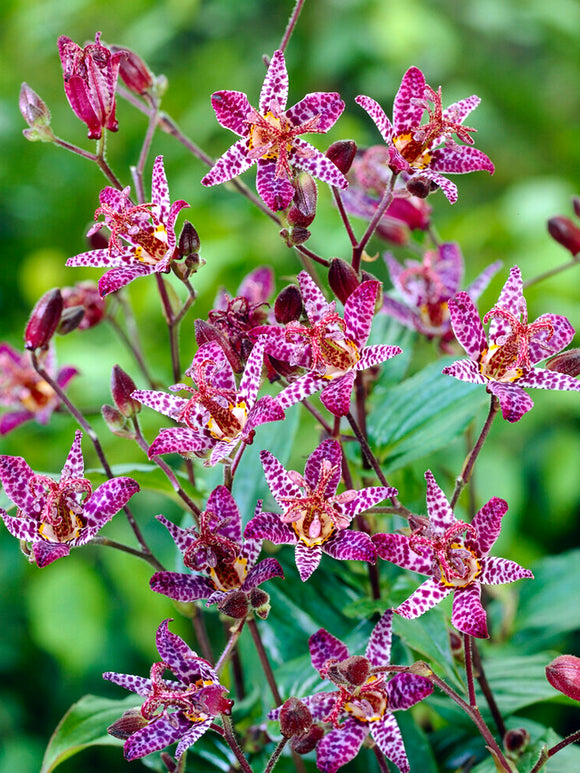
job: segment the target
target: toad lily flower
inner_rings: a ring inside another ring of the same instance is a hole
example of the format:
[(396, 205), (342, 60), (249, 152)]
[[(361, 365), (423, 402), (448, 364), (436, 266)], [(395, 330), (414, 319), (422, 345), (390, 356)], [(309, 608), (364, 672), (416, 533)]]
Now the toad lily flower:
[(522, 578), (533, 578), (532, 573), (510, 560), (488, 556), (500, 533), (502, 519), (509, 508), (504, 500), (495, 497), (482, 507), (470, 524), (457, 520), (444, 494), (435, 481), (431, 471), (424, 473), (427, 483), (427, 507), (429, 518), (409, 535), (397, 534), (376, 534), (373, 538), (379, 556), (403, 568), (430, 576), (395, 612), (408, 619), (417, 618), (453, 592), (452, 625), (461, 632), (480, 638), (488, 638), (486, 613), (481, 603), (481, 586), (509, 583)]
[(182, 553), (185, 566), (199, 574), (188, 574), (164, 571), (155, 573), (150, 581), (151, 589), (178, 601), (186, 602), (207, 599), (209, 604), (221, 602), (234, 591), (239, 590), (247, 594), (264, 582), (274, 577), (283, 577), (283, 572), (277, 560), (270, 557), (256, 564), (261, 547), (261, 541), (253, 539), (242, 540), (241, 518), (237, 504), (226, 486), (219, 486), (210, 494), (206, 509), (201, 515), (199, 528), (180, 528), (160, 515), (156, 518), (166, 526), (176, 545)]
[(396, 495), (396, 489), (389, 487), (370, 487), (359, 491), (349, 490), (337, 495), (336, 490), (341, 478), (342, 452), (339, 444), (333, 440), (326, 440), (311, 454), (306, 463), (304, 476), (294, 471), (286, 471), (280, 462), (268, 451), (262, 451), (260, 456), (269, 487), (282, 511), (281, 515), (266, 512), (255, 515), (246, 526), (245, 535), (247, 539), (267, 539), (276, 544), (295, 544), (296, 563), (302, 581), (306, 581), (318, 566), (323, 552), (337, 559), (375, 562), (375, 554), (370, 536), (363, 532), (349, 530), (348, 526), (355, 516), (387, 498)]
[(545, 313), (532, 323), (528, 323), (526, 303), (522, 293), (523, 286), (520, 268), (512, 268), (497, 303), (483, 318), (483, 324), (491, 320), (487, 341), (480, 317), (469, 295), (462, 291), (449, 301), (452, 327), (457, 339), (469, 356), (470, 360), (459, 360), (444, 368), (442, 372), (464, 381), (486, 385), (488, 391), (499, 399), (504, 419), (515, 423), (534, 406), (524, 387), (576, 391), (580, 391), (580, 382), (570, 375), (536, 367), (536, 363), (561, 351), (572, 340), (575, 331), (566, 317)]
[[(458, 245), (453, 243), (443, 243), (434, 251), (426, 251), (422, 262), (408, 259), (403, 267), (390, 253), (385, 253), (385, 260), (392, 283), (401, 300), (388, 296), (384, 298), (382, 310), (405, 326), (416, 330), (429, 339), (439, 338), (442, 350), (448, 350), (449, 344), (454, 339), (448, 306), (448, 302), (458, 291), (464, 274), (464, 262)], [(491, 278), (501, 268), (501, 261), (496, 261), (485, 269), (464, 292), (475, 302), (487, 286)]]
[(235, 91), (222, 91), (212, 94), (212, 105), (219, 123), (242, 138), (221, 156), (201, 182), (207, 187), (233, 179), (257, 162), (257, 191), (270, 210), (277, 211), (287, 208), (291, 202), (295, 192), (292, 180), (296, 174), (295, 167), (331, 185), (344, 188), (348, 185), (346, 178), (327, 157), (299, 136), (306, 133), (326, 133), (343, 113), (344, 103), (337, 93), (316, 92), (307, 95), (293, 107), (286, 109), (289, 84), (283, 51), (274, 51), (260, 94), (258, 111), (252, 107), (244, 93)]
[(79, 254), (67, 260), (66, 266), (77, 266), (112, 267), (99, 279), (99, 290), (102, 296), (117, 290), (139, 277), (161, 272), (168, 273), (176, 246), (175, 223), (179, 212), (190, 205), (182, 199), (170, 204), (168, 187), (162, 156), (158, 156), (154, 163), (152, 179), (152, 203), (136, 205), (131, 202), (129, 186), (121, 191), (108, 186), (102, 190), (99, 197), (101, 206), (95, 211), (95, 220), (102, 215), (105, 222), (99, 221), (92, 226), (87, 235), (91, 236), (104, 226), (108, 227), (111, 233), (108, 247)]
[[(432, 182), (441, 189), (451, 204), (457, 200), (457, 187), (440, 173), (465, 173), (480, 170), (494, 173), (494, 165), (484, 153), (474, 148), (471, 134), (475, 129), (463, 126), (463, 121), (480, 103), (480, 98), (474, 95), (453, 104), (446, 109), (442, 109), (441, 86), (436, 93), (425, 81), (423, 73), (416, 67), (412, 67), (404, 75), (398, 92), (395, 98), (392, 123), (376, 101), (367, 96), (358, 96), (355, 101), (366, 111), (375, 123), (389, 149), (390, 166), (394, 173), (403, 172), (414, 177), (420, 175), (428, 184)], [(468, 145), (460, 145), (452, 138), (454, 134)], [(428, 115), (427, 123), (420, 124), (425, 111)]]
[[(107, 730), (113, 736), (125, 739), (124, 756), (129, 761), (143, 757), (160, 750), (177, 741), (176, 758), (180, 758), (187, 749), (209, 729), (217, 715), (230, 713), (234, 702), (224, 697), (228, 690), (219, 684), (219, 677), (207, 661), (201, 658), (178, 636), (169, 631), (168, 626), (172, 619), (166, 619), (159, 626), (156, 637), (157, 647), (161, 660), (152, 665), (149, 678), (112, 672), (103, 673), (103, 678), (136, 693), (145, 699), (140, 709), (129, 710)], [(165, 671), (170, 672), (174, 678), (164, 678)]]
[(200, 346), (193, 359), (192, 367), (185, 372), (193, 381), (195, 388), (180, 383), (169, 388), (173, 391), (185, 390), (192, 395), (189, 399), (159, 391), (136, 390), (131, 397), (186, 426), (162, 429), (149, 450), (149, 456), (171, 453), (179, 453), (185, 456), (210, 456), (205, 466), (212, 466), (227, 456), (242, 442), (251, 444), (257, 426), (265, 422), (283, 420), (284, 412), (273, 397), (266, 395), (257, 401), (257, 396), (260, 385), (264, 350), (264, 342), (257, 342), (250, 353), (238, 390), (232, 368), (222, 348), (215, 342), (209, 342)]
[(335, 302), (328, 303), (309, 275), (303, 270), (298, 277), (309, 326), (296, 322), (289, 322), (285, 327), (261, 326), (254, 329), (253, 334), (265, 339), (267, 353), (289, 364), (308, 368), (310, 372), (299, 378), (277, 396), (279, 403), (284, 409), (322, 388), (320, 399), (327, 409), (336, 416), (346, 415), (350, 409), (350, 401), (356, 373), (391, 358), (402, 351), (399, 346), (380, 345), (364, 346), (369, 338), (380, 281), (370, 280), (362, 283), (348, 298), (345, 304), (344, 319), (336, 312)]
[[(0, 405), (15, 409), (4, 414), (0, 419), (0, 435), (6, 434), (32, 418), (41, 424), (46, 424), (54, 411), (60, 404), (60, 399), (49, 384), (40, 376), (32, 366), (29, 351), (20, 352), (3, 342), (0, 346)], [(78, 373), (77, 369), (71, 366), (66, 366), (57, 371), (54, 348), (50, 345), (48, 350), (39, 354), (39, 359), (46, 371), (63, 390)]]
[[(81, 448), (81, 432), (77, 431), (59, 481), (45, 475), (34, 473), (22, 457), (0, 456), (0, 479), (7, 495), (17, 506), (17, 515), (11, 516), (0, 508), (0, 515), (11, 534), (22, 541), (24, 551), (39, 567), (43, 567), (60, 558), (69, 554), (70, 548), (88, 543), (97, 533), (128, 501), (139, 489), (137, 482), (128, 477), (121, 477), (106, 481), (93, 492), (91, 484), (84, 476), (84, 466)], [(31, 543), (32, 551), (25, 547), (25, 543)]]
[[(314, 720), (331, 723), (334, 728), (317, 744), (317, 767), (325, 773), (334, 773), (357, 755), (362, 744), (369, 733), (383, 754), (397, 766), (402, 773), (409, 773), (410, 768), (402, 737), (393, 712), (408, 709), (432, 693), (434, 687), (426, 677), (408, 673), (399, 673), (389, 680), (386, 673), (372, 673), (372, 669), (388, 666), (390, 662), (392, 635), (392, 610), (387, 610), (373, 629), (364, 656), (350, 656), (346, 645), (322, 628), (310, 637), (309, 646), (313, 665), (323, 678), (329, 679), (339, 689), (331, 692), (322, 692), (300, 699), (310, 710)], [(270, 719), (278, 719), (280, 708), (268, 714)]]

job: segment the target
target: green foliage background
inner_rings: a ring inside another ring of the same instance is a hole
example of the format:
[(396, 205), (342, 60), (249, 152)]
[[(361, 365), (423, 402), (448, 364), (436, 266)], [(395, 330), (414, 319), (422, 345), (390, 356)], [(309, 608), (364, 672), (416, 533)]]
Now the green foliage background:
[[(499, 256), (505, 265), (481, 301), (482, 310), (491, 307), (510, 267), (518, 263), (527, 279), (568, 259), (568, 255), (546, 235), (545, 220), (556, 213), (571, 214), (570, 195), (577, 193), (580, 168), (578, 62), (580, 43), (580, 5), (570, 0), (308, 0), (287, 54), (292, 103), (309, 91), (338, 90), (348, 104), (344, 116), (319, 146), (349, 136), (362, 145), (380, 141), (374, 126), (352, 98), (367, 93), (389, 109), (404, 70), (415, 63), (434, 87), (441, 83), (446, 104), (476, 92), (483, 102), (469, 122), (478, 128), (476, 143), (497, 165), (494, 177), (479, 173), (459, 178), (460, 201), (451, 208), (441, 194), (432, 198), (435, 223), (443, 239), (459, 241), (465, 255), (468, 281)], [(84, 160), (49, 146), (25, 142), (17, 104), (20, 82), (25, 79), (48, 103), (57, 135), (87, 148), (86, 129), (71, 112), (64, 97), (55, 39), (62, 33), (81, 43), (101, 29), (104, 41), (130, 46), (170, 80), (163, 106), (195, 141), (216, 157), (230, 145), (231, 136), (216, 124), (208, 95), (222, 87), (245, 91), (255, 104), (264, 72), (261, 56), (277, 48), (293, 3), (286, 0), (168, 0), (164, 1), (6, 0), (0, 12), (0, 221), (3, 257), (0, 285), (1, 337), (19, 348), (26, 316), (39, 295), (52, 286), (71, 284), (90, 272), (64, 268), (66, 258), (86, 249), (84, 234), (92, 218), (103, 177)], [(90, 546), (42, 571), (28, 565), (4, 527), (0, 529), (0, 738), (0, 771), (37, 772), (47, 740), (68, 707), (86, 693), (121, 697), (99, 677), (105, 669), (145, 674), (154, 656), (154, 631), (161, 618), (177, 615), (169, 601), (148, 591), (149, 567)], [(535, 392), (536, 409), (513, 427), (497, 421), (477, 466), (475, 488), (478, 505), (495, 495), (507, 499), (511, 507), (497, 552), (527, 565), (578, 546), (580, 410), (577, 394)], [(225, 187), (204, 190), (199, 184), (205, 168), (170, 137), (157, 135), (151, 155), (164, 154), (172, 199), (184, 198), (192, 205), (188, 215), (200, 233), (205, 266), (194, 279), (200, 296), (194, 316), (205, 316), (220, 284), (232, 292), (250, 267), (266, 263), (275, 266), (280, 290), (299, 268), (270, 221)], [(553, 599), (560, 592), (562, 609), (576, 606), (578, 586), (571, 558), (558, 567), (546, 564), (534, 586), (521, 591), (532, 623), (518, 623), (514, 640), (501, 633), (506, 649), (533, 654), (539, 647), (579, 653), (577, 613), (556, 615)], [(114, 464), (143, 463), (138, 450), (105, 434), (98, 416), (114, 362), (134, 372), (132, 361), (105, 326), (59, 340), (59, 362), (76, 364), (83, 373), (70, 390), (74, 400), (89, 408)], [(28, 424), (0, 441), (1, 453), (25, 456), (34, 470), (54, 472), (61, 468), (73, 436), (72, 422), (56, 414), (48, 428)], [(424, 512), (423, 470), (429, 465), (449, 492), (466, 448), (458, 442), (392, 473), (406, 504)], [(169, 358), (154, 285), (140, 279), (130, 289), (157, 378), (170, 383)], [(578, 272), (571, 271), (534, 287), (527, 295), (531, 319), (547, 311), (564, 314), (579, 327)], [(127, 185), (145, 129), (145, 118), (119, 101), (119, 133), (108, 138), (108, 160)], [(158, 511), (179, 518), (179, 507), (162, 495), (163, 480), (154, 473), (136, 475), (149, 494), (136, 505), (146, 536), (161, 543), (167, 560), (172, 560), (170, 541), (152, 518)], [(313, 229), (312, 248), (326, 255), (348, 257), (348, 245), (327, 191), (320, 189), (319, 215)], [(63, 764), (63, 773), (91, 769), (129, 770), (118, 748), (89, 750)], [(344, 596), (329, 599), (340, 637), (355, 624), (342, 610), (361, 594), (344, 587)], [(522, 712), (565, 733), (569, 717), (552, 704)], [(279, 604), (300, 603), (302, 593), (289, 561), (287, 585)], [(433, 347), (417, 341), (410, 373), (435, 359)], [(191, 319), (182, 328), (183, 362), (194, 352)], [(297, 460), (313, 448), (303, 433), (292, 452)], [(124, 523), (111, 523), (110, 534), (128, 539)], [(386, 280), (381, 259), (369, 268)], [(85, 444), (87, 467), (97, 466), (90, 448)], [(173, 629), (188, 636), (187, 624), (179, 619)], [(215, 618), (211, 630), (218, 640), (223, 635)], [(331, 624), (317, 616), (306, 626)], [(486, 409), (482, 406), (474, 427), (480, 427)], [(374, 241), (370, 253), (385, 250)], [(546, 613), (534, 621), (538, 605)], [(156, 419), (148, 418), (152, 438)]]

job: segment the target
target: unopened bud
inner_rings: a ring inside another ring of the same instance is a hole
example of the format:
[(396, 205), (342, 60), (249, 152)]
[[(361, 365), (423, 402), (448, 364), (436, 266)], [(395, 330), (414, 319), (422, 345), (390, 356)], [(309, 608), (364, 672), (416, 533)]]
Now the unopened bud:
[(288, 223), (292, 226), (298, 226), (306, 229), (313, 221), (316, 215), (317, 195), (317, 189), (315, 181), (308, 173), (303, 172), (299, 174), (293, 182), (295, 188), (295, 192), (293, 200), (287, 215)]
[(432, 675), (433, 673), (432, 669), (423, 661), (417, 661), (409, 667), (408, 672), (419, 676), (428, 677)]
[(311, 232), (306, 228), (302, 226), (293, 226), (289, 229), (281, 229), (280, 234), (289, 248), (303, 244), (310, 238)]
[(509, 757), (517, 759), (525, 750), (529, 744), (530, 740), (530, 733), (524, 728), (518, 728), (507, 731), (503, 740), (504, 749)]
[(462, 637), (458, 635), (455, 631), (449, 630), (449, 639), (451, 652), (454, 658), (462, 662), (464, 661), (464, 648), (463, 641)]
[(124, 712), (122, 716), (107, 728), (107, 733), (116, 738), (125, 740), (148, 724), (148, 720), (143, 717), (139, 708), (134, 708)]
[(136, 390), (136, 386), (133, 380), (118, 364), (113, 367), (111, 378), (111, 392), (115, 405), (124, 417), (131, 418), (141, 411), (142, 407), (141, 403), (131, 397), (132, 393)]
[(371, 664), (367, 658), (360, 656), (352, 656), (337, 664), (337, 668), (349, 684), (359, 686), (364, 685), (370, 674)]
[(47, 292), (39, 299), (32, 312), (25, 330), (24, 338), (25, 348), (32, 350), (40, 349), (46, 349), (57, 328), (62, 315), (63, 305), (63, 301), (60, 289), (56, 288)]
[(291, 738), (297, 735), (302, 735), (308, 732), (312, 725), (312, 716), (310, 711), (307, 706), (295, 697), (291, 697), (281, 706), (279, 717), (281, 733), (287, 738)]
[(24, 119), (30, 128), (23, 130), (24, 136), (30, 141), (54, 142), (55, 137), (50, 126), (51, 117), (50, 112), (44, 101), (40, 97), (27, 83), (22, 83), (19, 98), (19, 105), (20, 111)]
[(192, 256), (197, 256), (197, 262), (199, 265), (199, 257), (197, 254), (200, 248), (200, 239), (197, 231), (190, 221), (186, 220), (179, 237), (177, 248), (177, 255), (178, 259), (185, 258)]
[(428, 178), (421, 175), (413, 175), (407, 183), (406, 187), (410, 194), (419, 198), (423, 199), (428, 197), (430, 193), (431, 193), (439, 187), (438, 185)]
[(343, 174), (347, 174), (351, 167), (357, 152), (357, 144), (352, 140), (341, 140), (331, 144), (327, 150), (326, 155)]
[(577, 255), (580, 251), (580, 228), (569, 218), (562, 216), (556, 216), (549, 219), (547, 224), (548, 230), (553, 239), (570, 251), (573, 256)]
[(566, 374), (575, 377), (580, 375), (580, 348), (572, 348), (561, 353), (550, 359), (546, 364), (546, 369)]
[(238, 373), (242, 371), (242, 363), (239, 357), (224, 335), (212, 324), (201, 319), (194, 320), (194, 333), (196, 342), (199, 347), (208, 342), (213, 341), (218, 342), (222, 348), (234, 372)]
[(121, 46), (111, 45), (110, 49), (112, 53), (120, 52), (124, 54), (123, 58), (120, 61), (120, 66), (119, 73), (123, 81), (130, 91), (138, 95), (142, 95), (150, 89), (154, 82), (153, 76), (144, 61), (134, 52)]
[(249, 609), (249, 604), (247, 596), (242, 590), (234, 590), (229, 593), (217, 603), (217, 607), (220, 612), (235, 619), (241, 619), (247, 616)]
[(553, 660), (546, 668), (546, 677), (550, 684), (557, 690), (575, 700), (580, 700), (580, 658), (570, 655), (562, 655)]
[(301, 317), (303, 310), (303, 302), (300, 290), (296, 285), (289, 285), (281, 291), (277, 297), (274, 304), (274, 313), (276, 321), (281, 324), (286, 324), (292, 321), (297, 321)]
[(81, 306), (75, 306), (64, 309), (57, 329), (58, 335), (66, 335), (78, 328), (85, 315), (85, 309)]
[(360, 284), (360, 280), (357, 273), (350, 264), (340, 258), (332, 258), (330, 265), (328, 277), (329, 284), (338, 299), (344, 304), (349, 297)]
[(253, 588), (249, 595), (249, 600), (255, 614), (260, 618), (265, 620), (268, 616), (271, 607), (269, 594), (260, 588)]
[(575, 195), (572, 199), (573, 208), (576, 215), (576, 216), (580, 218), (580, 197), (576, 196)]
[(291, 748), (297, 753), (303, 755), (308, 753), (313, 750), (324, 735), (324, 728), (319, 724), (314, 724), (306, 734), (293, 737), (290, 742)]
[(128, 433), (124, 430), (125, 424), (125, 418), (120, 411), (116, 408), (105, 403), (101, 408), (101, 414), (109, 430), (114, 434), (123, 438)]

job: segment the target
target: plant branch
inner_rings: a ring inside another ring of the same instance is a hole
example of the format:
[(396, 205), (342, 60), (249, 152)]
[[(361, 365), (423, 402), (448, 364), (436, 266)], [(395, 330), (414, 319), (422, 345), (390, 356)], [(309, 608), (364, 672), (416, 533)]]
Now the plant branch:
[(391, 203), (393, 198), (394, 185), (398, 175), (393, 173), (380, 201), (368, 226), (360, 241), (353, 247), (352, 262), (353, 269), (358, 272), (360, 269), (361, 258), (367, 244), (373, 234), (383, 215)]
[(490, 686), (487, 680), (477, 645), (476, 640), (472, 638), (471, 645), (473, 663), (475, 676), (483, 693), (493, 718), (499, 734), (503, 738), (506, 733), (506, 729), (504, 721)]
[(576, 265), (580, 264), (580, 253), (566, 263), (542, 273), (523, 283), (523, 290), (537, 283), (560, 273)]
[(226, 714), (221, 714), (224, 731), (224, 737), (239, 763), (244, 773), (253, 773), (253, 771), (245, 757), (234, 735), (230, 719)]
[(296, 25), (299, 16), (305, 1), (306, 0), (296, 0), (295, 6), (289, 20), (279, 48), (283, 53), (287, 46), (293, 31)]

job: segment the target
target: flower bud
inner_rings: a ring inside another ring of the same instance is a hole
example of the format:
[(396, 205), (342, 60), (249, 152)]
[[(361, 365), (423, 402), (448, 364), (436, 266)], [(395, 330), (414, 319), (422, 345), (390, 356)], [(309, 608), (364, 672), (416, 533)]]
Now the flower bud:
[(572, 348), (561, 353), (550, 359), (546, 365), (546, 369), (566, 374), (575, 377), (580, 375), (580, 348)]
[(337, 668), (341, 675), (343, 675), (347, 682), (352, 685), (359, 686), (364, 685), (370, 674), (371, 664), (367, 658), (360, 656), (352, 656), (337, 664)]
[(324, 735), (324, 730), (320, 724), (313, 724), (307, 734), (295, 736), (291, 739), (290, 744), (291, 748), (297, 753), (303, 755), (308, 753), (313, 750)]
[(295, 189), (295, 193), (289, 210), (287, 214), (288, 225), (301, 227), (305, 229), (312, 223), (316, 215), (317, 195), (317, 188), (314, 179), (307, 173), (303, 172), (296, 177), (293, 182)]
[(330, 265), (328, 277), (329, 284), (338, 299), (344, 304), (349, 297), (360, 284), (360, 280), (357, 273), (350, 264), (340, 258), (332, 258)]
[(299, 320), (303, 312), (303, 303), (300, 289), (295, 285), (289, 285), (281, 291), (277, 297), (274, 304), (274, 313), (276, 321), (281, 324), (286, 324), (289, 322)]
[(352, 140), (341, 140), (331, 144), (327, 150), (326, 155), (343, 174), (347, 174), (351, 167), (357, 152), (357, 144)]
[(295, 697), (291, 697), (281, 706), (279, 717), (281, 733), (288, 738), (298, 735), (302, 735), (308, 732), (312, 725), (312, 716), (310, 711), (307, 706)]
[(504, 737), (503, 743), (507, 756), (513, 759), (517, 759), (525, 750), (529, 744), (530, 740), (530, 733), (524, 728), (518, 728), (507, 731)]
[(576, 196), (575, 195), (572, 199), (573, 208), (576, 215), (576, 216), (580, 218), (580, 197)]
[(423, 199), (428, 197), (430, 193), (437, 189), (439, 186), (431, 180), (421, 175), (412, 175), (406, 186), (410, 194), (418, 198)]
[(30, 141), (53, 142), (55, 137), (50, 126), (51, 117), (49, 109), (39, 95), (24, 82), (22, 84), (19, 96), (19, 108), (24, 119), (30, 128), (23, 130), (24, 136)]
[(461, 662), (464, 662), (465, 657), (463, 640), (461, 636), (454, 631), (450, 630), (449, 633), (450, 650), (454, 658)]
[(247, 596), (242, 590), (234, 590), (229, 593), (217, 603), (217, 607), (220, 612), (235, 619), (241, 619), (247, 616), (249, 609), (249, 604)]
[(124, 417), (131, 418), (141, 411), (142, 405), (131, 397), (132, 392), (136, 391), (136, 385), (132, 378), (119, 366), (115, 365), (113, 368), (111, 378), (111, 392), (115, 405)]
[(201, 346), (205, 343), (212, 341), (218, 342), (222, 348), (234, 372), (240, 373), (243, 368), (240, 358), (234, 349), (229, 343), (225, 336), (213, 324), (201, 319), (194, 320), (194, 334), (197, 345)]
[(580, 230), (571, 219), (563, 216), (556, 216), (549, 219), (547, 225), (548, 230), (553, 239), (570, 251), (574, 257), (580, 252)]
[(125, 418), (118, 409), (105, 403), (101, 408), (101, 414), (109, 430), (114, 434), (121, 437), (125, 437), (126, 433), (124, 429), (125, 425)]
[(74, 306), (69, 308), (65, 308), (61, 317), (57, 330), (59, 335), (66, 335), (77, 329), (80, 325), (85, 315), (84, 309), (80, 306)]
[(311, 237), (311, 233), (306, 227), (296, 225), (298, 226), (293, 226), (289, 229), (281, 229), (280, 234), (289, 248), (303, 244)]
[(575, 700), (580, 700), (580, 658), (572, 655), (562, 655), (553, 660), (546, 668), (546, 677), (550, 684), (557, 690)]
[(32, 312), (25, 330), (24, 338), (25, 348), (32, 350), (40, 349), (46, 349), (57, 328), (62, 315), (63, 305), (63, 301), (60, 289), (54, 288), (43, 295), (36, 304)]
[(197, 231), (190, 221), (186, 220), (179, 237), (177, 248), (177, 259), (186, 258), (192, 256), (197, 257), (197, 262), (199, 265), (199, 257), (197, 254), (200, 248), (200, 239)]
[(249, 600), (255, 614), (260, 618), (265, 620), (268, 616), (271, 607), (269, 594), (260, 588), (253, 588), (249, 595)]
[(143, 717), (139, 708), (133, 708), (124, 712), (122, 716), (107, 728), (107, 733), (116, 738), (125, 740), (148, 724), (148, 720)]
[(68, 323), (68, 313), (75, 314), (80, 307), (83, 311), (83, 315), (79, 321), (78, 326), (79, 330), (86, 330), (100, 323), (105, 315), (105, 301), (100, 295), (97, 285), (91, 281), (82, 281), (71, 287), (63, 287), (61, 291), (64, 303), (64, 310), (58, 332), (70, 332), (73, 328), (61, 330), (61, 326), (65, 325), (65, 315), (67, 315), (67, 320), (66, 324), (72, 325), (72, 319)]
[(111, 45), (110, 49), (112, 53), (123, 53), (124, 55), (120, 62), (119, 75), (129, 90), (138, 95), (142, 95), (150, 89), (154, 82), (153, 76), (144, 61), (134, 52), (121, 46)]

